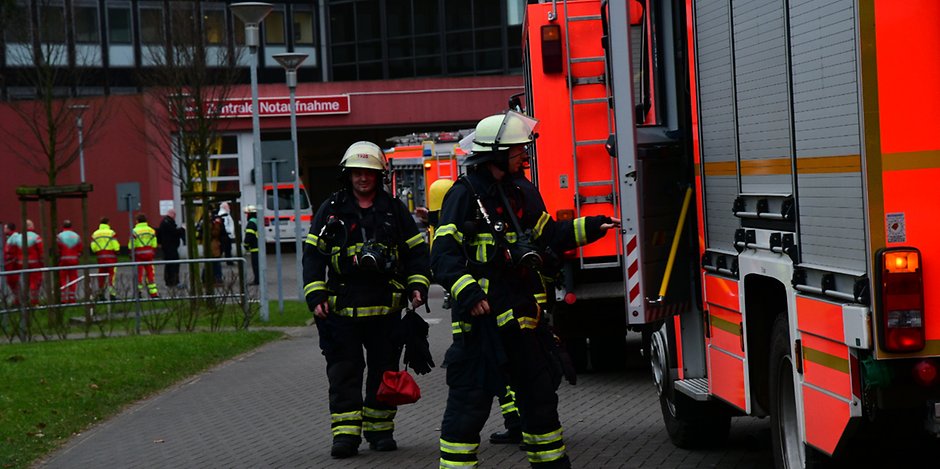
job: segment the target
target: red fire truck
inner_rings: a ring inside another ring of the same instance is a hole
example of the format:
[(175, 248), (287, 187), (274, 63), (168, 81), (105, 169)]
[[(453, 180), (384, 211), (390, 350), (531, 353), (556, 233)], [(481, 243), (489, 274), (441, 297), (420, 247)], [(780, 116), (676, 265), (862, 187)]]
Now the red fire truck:
[[(663, 0), (555, 1), (527, 5), (524, 37), (527, 112), (542, 120), (532, 171), (549, 207), (557, 217), (618, 213), (624, 222), (621, 236), (568, 255), (569, 268), (558, 292), (565, 301), (555, 317), (563, 327), (581, 323), (593, 349), (595, 329), (621, 325), (642, 331), (668, 433), (675, 444), (684, 448), (723, 442), (733, 416), (770, 417), (774, 457), (778, 467), (809, 467), (842, 455), (863, 436), (882, 431), (940, 436), (940, 314), (931, 308), (940, 305), (940, 241), (935, 204), (940, 195), (940, 116), (940, 3), (930, 0), (891, 2), (884, 0)], [(595, 306), (600, 299), (608, 302), (604, 312)]]
[(396, 144), (385, 153), (389, 162), (390, 184), (391, 193), (405, 202), (410, 211), (414, 212), (417, 207), (426, 207), (428, 190), (433, 182), (439, 179), (447, 179), (456, 180), (464, 170), (462, 165), (466, 152), (457, 145), (461, 137), (472, 130), (463, 132), (433, 132), (395, 137), (389, 139)]

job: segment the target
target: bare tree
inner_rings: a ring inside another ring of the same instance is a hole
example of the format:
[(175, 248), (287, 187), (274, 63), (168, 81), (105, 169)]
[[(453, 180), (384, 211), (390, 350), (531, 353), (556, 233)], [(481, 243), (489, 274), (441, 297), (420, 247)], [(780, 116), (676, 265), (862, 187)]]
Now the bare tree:
[[(235, 86), (243, 80), (243, 72), (238, 66), (241, 49), (226, 45), (224, 28), (219, 32), (220, 23), (209, 21), (214, 16), (205, 12), (224, 15), (224, 10), (203, 9), (214, 2), (188, 1), (164, 2), (169, 30), (164, 43), (149, 47), (144, 53), (149, 64), (142, 78), (150, 105), (145, 106), (148, 127), (173, 130), (156, 134), (142, 129), (145, 138), (151, 141), (153, 147), (163, 152), (160, 159), (168, 175), (180, 184), (183, 202), (189, 259), (197, 258), (196, 227), (198, 216), (203, 227), (201, 243), (206, 254), (210, 249), (209, 227), (211, 220), (209, 204), (212, 195), (209, 190), (210, 156), (218, 153), (217, 146), (228, 122), (222, 117), (222, 104), (230, 97)], [(194, 274), (190, 280), (192, 289), (196, 290), (198, 283)]]
[[(88, 73), (96, 58), (93, 47), (86, 52), (77, 52), (73, 38), (71, 2), (44, 0), (32, 0), (25, 2), (2, 0), (0, 4), (0, 25), (5, 33), (6, 59), (10, 76), (6, 78), (7, 84), (18, 84), (19, 94), (12, 93), (4, 104), (18, 117), (21, 125), (14, 128), (4, 127), (2, 132), (14, 155), (29, 168), (45, 176), (47, 187), (61, 186), (60, 175), (75, 163), (80, 153), (74, 107), (88, 104), (93, 98), (81, 95), (90, 83)], [(92, 146), (109, 113), (106, 97), (95, 97), (94, 102), (82, 116), (84, 148)], [(53, 196), (49, 203), (48, 221), (44, 223), (46, 239), (51, 241), (58, 219), (58, 200)], [(46, 242), (47, 257), (54, 265), (59, 260), (54, 242)]]

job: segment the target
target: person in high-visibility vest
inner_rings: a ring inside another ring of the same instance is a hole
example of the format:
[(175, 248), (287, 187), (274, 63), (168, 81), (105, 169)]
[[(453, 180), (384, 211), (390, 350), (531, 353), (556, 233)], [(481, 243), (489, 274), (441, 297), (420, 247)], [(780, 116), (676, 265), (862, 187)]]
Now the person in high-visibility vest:
[[(62, 230), (56, 237), (57, 246), (59, 251), (59, 266), (77, 266), (83, 248), (80, 236), (76, 232), (71, 229), (72, 225), (71, 220), (64, 220)], [(62, 296), (61, 298), (63, 303), (75, 303), (77, 298), (78, 276), (78, 269), (67, 269), (60, 271), (60, 287)]]
[(109, 225), (109, 219), (105, 217), (100, 220), (99, 227), (92, 235), (90, 243), (90, 248), (93, 254), (95, 254), (99, 265), (99, 274), (104, 274), (98, 277), (98, 284), (102, 299), (107, 297), (113, 300), (116, 296), (115, 282), (116, 272), (116, 267), (107, 265), (117, 263), (117, 254), (120, 248), (120, 245), (116, 238), (116, 233)]
[(257, 226), (257, 211), (255, 205), (248, 205), (244, 210), (248, 219), (247, 221), (243, 243), (244, 249), (250, 256), (252, 271), (252, 276), (251, 285), (259, 285), (258, 269), (259, 271), (259, 254)]
[[(136, 217), (137, 222), (132, 231), (127, 247), (133, 251), (135, 261), (140, 262), (148, 262), (154, 260), (155, 252), (157, 245), (156, 232), (147, 222), (147, 218), (145, 214), (140, 214)], [(142, 293), (144, 286), (144, 280), (146, 276), (146, 287), (151, 298), (158, 298), (158, 293), (153, 264), (142, 264), (138, 266), (138, 288)]]

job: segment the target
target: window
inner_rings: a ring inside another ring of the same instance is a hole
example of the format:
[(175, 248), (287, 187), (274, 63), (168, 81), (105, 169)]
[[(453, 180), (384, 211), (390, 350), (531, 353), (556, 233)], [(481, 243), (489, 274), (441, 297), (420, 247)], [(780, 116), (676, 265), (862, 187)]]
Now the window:
[(132, 37), (130, 9), (125, 7), (109, 7), (107, 20), (108, 22), (108, 36), (110, 44), (128, 44), (132, 43)]
[(356, 33), (358, 41), (367, 40), (380, 39), (380, 24), (379, 7), (378, 2), (360, 2), (356, 4), (357, 29)]
[(412, 16), (411, 5), (408, 1), (401, 2), (386, 2), (386, 13), (387, 33), (389, 37), (396, 37), (410, 35), (412, 32)]
[(176, 44), (186, 46), (201, 45), (201, 38), (197, 37), (198, 31), (198, 27), (194, 10), (194, 3), (187, 1), (179, 1), (175, 2), (170, 2), (170, 18), (171, 38)]
[(293, 15), (293, 27), (294, 43), (298, 45), (314, 45), (313, 13), (309, 11), (302, 11), (296, 10), (296, 6)]
[(412, 40), (409, 36), (405, 38), (397, 39), (390, 39), (388, 42), (388, 58), (393, 59), (410, 57), (413, 55), (412, 44)]
[(442, 74), (441, 58), (437, 56), (421, 58), (415, 59), (416, 76), (437, 76)]
[(330, 28), (331, 38), (334, 43), (341, 42), (348, 42), (355, 41), (356, 37), (355, 24), (355, 17), (352, 4), (343, 4), (330, 7)]
[(415, 34), (419, 34), (436, 33), (440, 31), (439, 7), (438, 0), (414, 0), (414, 30)]
[(286, 44), (285, 23), (285, 16), (283, 11), (272, 11), (262, 22), (264, 29), (266, 44)]
[(30, 28), (29, 11), (26, 6), (15, 2), (10, 8), (9, 17), (9, 26), (5, 32), (5, 36), (8, 42), (15, 43), (28, 43), (30, 40)]
[[(294, 209), (293, 202), (293, 188), (283, 188), (279, 186), (277, 193), (278, 205), (278, 211), (292, 210)], [(310, 205), (305, 191), (302, 187), (298, 189), (300, 204), (300, 209), (305, 210), (310, 209)], [(274, 190), (272, 188), (266, 190), (266, 210), (274, 211)]]
[(415, 55), (435, 55), (440, 53), (441, 49), (441, 43), (437, 34), (431, 34), (433, 35), (420, 36), (416, 36), (414, 41)]
[(389, 60), (389, 78), (409, 78), (415, 76), (414, 67), (414, 60), (410, 59), (404, 60)]
[(48, 4), (40, 7), (40, 37), (43, 42), (50, 43), (65, 43), (65, 29), (64, 8), (61, 4), (57, 5), (53, 4)]
[(225, 15), (223, 10), (208, 9), (203, 12), (203, 19), (205, 27), (206, 44), (215, 45), (225, 44), (226, 40)]
[(488, 26), (500, 26), (501, 8), (499, 0), (473, 0), (473, 7), (474, 12), (473, 21), (473, 26), (477, 28)]
[(140, 26), (141, 24), (140, 40), (142, 44), (160, 44), (164, 42), (163, 12), (161, 8), (155, 8), (149, 7), (140, 9)]
[(99, 43), (98, 11), (96, 7), (92, 6), (79, 6), (75, 8), (74, 16), (75, 26), (75, 39), (77, 43)]
[(232, 15), (233, 19), (233, 31), (234, 41), (236, 45), (241, 46), (245, 46), (245, 24), (239, 19), (234, 15)]

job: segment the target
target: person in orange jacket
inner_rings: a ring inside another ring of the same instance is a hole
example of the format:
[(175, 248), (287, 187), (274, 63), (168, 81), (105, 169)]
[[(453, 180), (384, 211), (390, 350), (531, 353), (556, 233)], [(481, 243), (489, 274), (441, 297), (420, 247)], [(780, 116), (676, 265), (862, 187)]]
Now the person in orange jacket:
[[(63, 225), (63, 229), (58, 234), (56, 238), (57, 245), (59, 252), (59, 266), (78, 266), (83, 246), (80, 236), (72, 229), (72, 224), (70, 220), (64, 220)], [(60, 271), (60, 287), (62, 294), (62, 303), (75, 303), (77, 299), (78, 275), (78, 269), (67, 269)]]
[[(20, 241), (20, 233), (16, 231), (16, 225), (13, 223), (6, 223), (3, 228), (4, 246), (3, 244), (4, 270), (8, 272), (21, 269), (22, 265), (22, 254), (19, 247)], [(20, 280), (20, 275), (5, 275), (6, 282), (11, 292), (13, 300), (13, 305), (18, 304), (18, 299)]]
[(116, 233), (109, 225), (109, 218), (103, 217), (100, 221), (99, 228), (92, 235), (90, 243), (90, 250), (96, 255), (99, 266), (99, 274), (105, 274), (98, 277), (98, 284), (102, 299), (107, 296), (112, 299), (116, 297), (115, 281), (116, 267), (107, 265), (117, 263), (117, 254), (120, 248), (120, 245), (116, 238)]
[[(156, 231), (148, 225), (146, 215), (141, 213), (136, 217), (137, 223), (132, 230), (128, 244), (128, 248), (132, 250), (135, 261), (140, 262), (154, 261), (155, 252), (157, 245)], [(138, 266), (138, 288), (142, 292), (144, 285), (144, 277), (147, 281), (146, 286), (150, 297), (154, 298), (158, 297), (158, 293), (157, 286), (155, 282), (155, 274), (153, 264), (142, 264)]]

